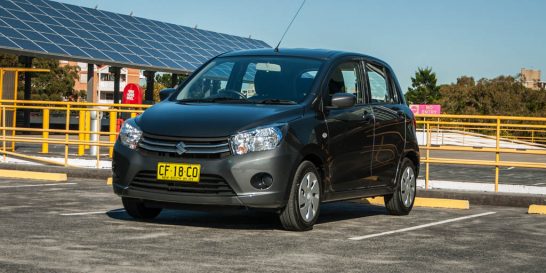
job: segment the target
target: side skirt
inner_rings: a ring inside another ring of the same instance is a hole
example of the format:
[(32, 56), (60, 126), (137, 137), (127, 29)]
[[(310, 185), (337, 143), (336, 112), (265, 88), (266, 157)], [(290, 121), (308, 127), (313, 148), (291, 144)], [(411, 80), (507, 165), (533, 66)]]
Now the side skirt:
[(362, 198), (388, 195), (393, 193), (393, 188), (389, 187), (375, 187), (373, 188), (368, 188), (356, 190), (347, 191), (339, 192), (331, 192), (325, 195), (325, 197), (322, 202), (324, 203), (331, 202), (347, 200)]

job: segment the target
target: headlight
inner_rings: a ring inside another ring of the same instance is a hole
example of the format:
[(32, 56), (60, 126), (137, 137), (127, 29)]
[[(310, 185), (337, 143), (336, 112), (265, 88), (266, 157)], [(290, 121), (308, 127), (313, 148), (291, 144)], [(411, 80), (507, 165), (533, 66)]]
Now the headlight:
[(122, 145), (123, 144), (131, 149), (136, 149), (139, 141), (140, 141), (142, 135), (142, 131), (137, 127), (134, 121), (135, 120), (129, 119), (124, 122), (119, 134)]
[(286, 125), (284, 123), (280, 125), (275, 125), (266, 127), (262, 127), (238, 133), (230, 138), (231, 145), (233, 153), (237, 155), (241, 155), (246, 154), (250, 152), (271, 150), (277, 147), (280, 143), (283, 137), (283, 132), (282, 128)]

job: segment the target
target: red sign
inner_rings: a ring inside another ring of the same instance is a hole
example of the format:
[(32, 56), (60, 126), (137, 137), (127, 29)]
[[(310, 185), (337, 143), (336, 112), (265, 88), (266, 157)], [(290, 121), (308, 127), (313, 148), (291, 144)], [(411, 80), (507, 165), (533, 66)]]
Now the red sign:
[(122, 99), (122, 104), (142, 104), (142, 92), (139, 85), (133, 83), (127, 84), (124, 89)]
[(441, 105), (424, 104), (421, 104), (417, 105), (410, 105), (410, 107), (411, 111), (415, 114), (441, 114)]

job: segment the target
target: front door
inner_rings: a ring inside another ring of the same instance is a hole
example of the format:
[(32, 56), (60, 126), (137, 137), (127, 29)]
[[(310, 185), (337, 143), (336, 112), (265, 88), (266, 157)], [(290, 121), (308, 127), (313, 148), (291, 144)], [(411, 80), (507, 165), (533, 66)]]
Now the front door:
[[(328, 82), (326, 95), (324, 100), (325, 108), (325, 116), (328, 129), (328, 138), (331, 185), (334, 191), (339, 192), (357, 189), (366, 187), (371, 177), (371, 168), (373, 148), (373, 136), (374, 122), (371, 105), (364, 104), (363, 90), (364, 84), (360, 62), (354, 61), (339, 64), (330, 74)], [(330, 103), (332, 95), (340, 92), (353, 94), (357, 99), (357, 103), (352, 107), (343, 109), (333, 108)]]

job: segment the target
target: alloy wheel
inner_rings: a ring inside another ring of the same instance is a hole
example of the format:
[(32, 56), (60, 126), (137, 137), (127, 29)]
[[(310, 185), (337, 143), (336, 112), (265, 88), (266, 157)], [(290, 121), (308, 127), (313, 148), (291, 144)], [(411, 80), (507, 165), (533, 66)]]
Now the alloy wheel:
[(416, 180), (415, 175), (412, 168), (410, 167), (406, 167), (402, 175), (401, 179), (400, 190), (402, 201), (405, 207), (409, 208), (412, 204), (414, 200), (416, 189)]
[(298, 193), (298, 201), (300, 213), (302, 217), (305, 222), (311, 222), (314, 218), (317, 213), (319, 207), (320, 195), (320, 186), (316, 174), (312, 172), (308, 172), (308, 173), (304, 175), (300, 183)]

